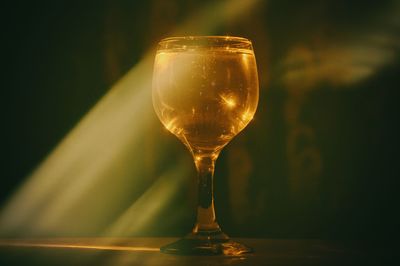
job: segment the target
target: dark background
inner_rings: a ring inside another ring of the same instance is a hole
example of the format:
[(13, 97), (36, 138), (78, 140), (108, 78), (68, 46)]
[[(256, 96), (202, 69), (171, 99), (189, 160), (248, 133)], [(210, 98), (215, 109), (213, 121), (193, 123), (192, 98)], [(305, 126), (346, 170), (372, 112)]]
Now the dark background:
[[(228, 231), (237, 236), (286, 238), (395, 239), (399, 230), (398, 203), (399, 133), (398, 120), (400, 25), (400, 7), (396, 1), (266, 1), (237, 21), (227, 21), (211, 34), (227, 34), (248, 37), (254, 42), (260, 77), (260, 100), (258, 112), (253, 123), (225, 149), (217, 164), (216, 205), (220, 224)], [(2, 6), (2, 134), (2, 160), (0, 203), (4, 204), (29, 174), (123, 74), (140, 61), (144, 53), (160, 39), (167, 36), (177, 26), (211, 1), (160, 1), (43, 1), (36, 3), (29, 1), (15, 1)], [(164, 228), (159, 235), (183, 234), (188, 228), (180, 229)], [(245, 197), (234, 197), (244, 182), (246, 186)], [(236, 181), (227, 185), (229, 177)], [(180, 224), (187, 224), (192, 220), (184, 220)], [(243, 181), (235, 177), (243, 174)]]

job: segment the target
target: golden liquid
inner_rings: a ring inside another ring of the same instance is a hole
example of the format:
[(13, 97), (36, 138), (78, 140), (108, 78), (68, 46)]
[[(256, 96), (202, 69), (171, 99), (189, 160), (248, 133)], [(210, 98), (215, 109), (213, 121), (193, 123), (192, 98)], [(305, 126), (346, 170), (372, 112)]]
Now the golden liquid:
[(213, 49), (171, 50), (159, 50), (155, 59), (153, 82), (153, 104), (157, 114), (164, 126), (193, 151), (197, 152), (212, 153), (220, 150), (251, 121), (256, 110), (258, 101), (258, 82), (255, 58), (252, 50), (236, 49), (222, 47)]

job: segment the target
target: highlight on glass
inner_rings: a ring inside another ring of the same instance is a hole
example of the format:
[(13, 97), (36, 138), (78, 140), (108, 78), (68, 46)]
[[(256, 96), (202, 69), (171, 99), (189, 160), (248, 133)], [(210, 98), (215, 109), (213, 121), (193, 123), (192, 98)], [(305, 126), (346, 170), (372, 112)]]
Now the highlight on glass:
[(214, 206), (213, 189), (213, 180), (215, 163), (222, 149), (240, 132), (249, 124), (255, 114), (258, 102), (259, 90), (257, 70), (255, 57), (251, 41), (241, 37), (219, 36), (188, 36), (166, 38), (159, 42), (154, 65), (152, 92), (154, 109), (165, 128), (180, 139), (192, 154), (198, 175), (198, 195), (197, 220), (191, 233), (176, 242), (167, 245), (161, 248), (161, 252), (176, 254), (197, 254), (210, 255), (215, 254), (236, 255), (251, 252), (251, 248), (230, 239), (221, 229), (217, 222)]

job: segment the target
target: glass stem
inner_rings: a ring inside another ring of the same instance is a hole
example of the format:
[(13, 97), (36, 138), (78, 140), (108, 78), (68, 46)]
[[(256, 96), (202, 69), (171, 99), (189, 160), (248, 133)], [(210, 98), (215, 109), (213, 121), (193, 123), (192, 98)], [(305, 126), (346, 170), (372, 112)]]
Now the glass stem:
[(197, 217), (197, 221), (192, 233), (196, 234), (216, 232), (220, 232), (220, 227), (216, 221), (216, 217), (214, 208), (213, 185), (213, 178), (215, 165), (215, 161), (218, 156), (212, 156), (208, 155), (204, 156), (199, 155), (195, 155), (194, 158), (198, 174), (198, 196)]

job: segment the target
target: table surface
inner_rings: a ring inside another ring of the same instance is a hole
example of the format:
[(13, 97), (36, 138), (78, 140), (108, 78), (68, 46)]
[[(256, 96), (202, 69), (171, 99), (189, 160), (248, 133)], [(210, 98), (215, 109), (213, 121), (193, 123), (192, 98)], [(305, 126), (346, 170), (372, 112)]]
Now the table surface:
[(372, 247), (359, 242), (348, 243), (317, 240), (288, 240), (266, 239), (234, 239), (254, 248), (255, 253), (238, 256), (180, 256), (164, 254), (159, 252), (159, 247), (178, 239), (174, 238), (55, 238), (49, 239), (38, 238), (34, 239), (0, 239), (0, 265), (110, 265), (114, 266), (125, 265), (154, 265), (173, 266), (188, 265), (193, 266), (202, 265), (297, 265), (392, 265), (394, 257), (387, 256), (388, 252), (383, 248)]

